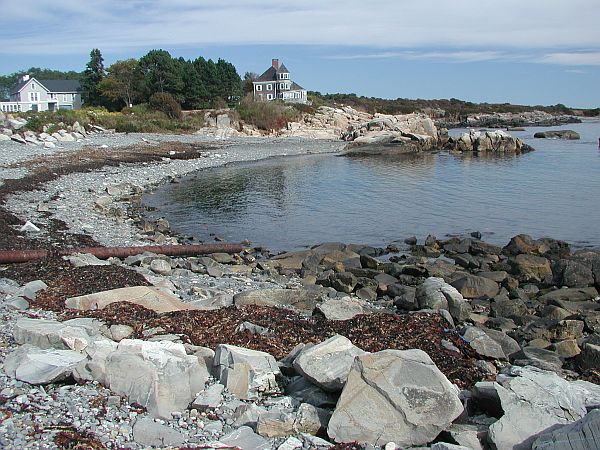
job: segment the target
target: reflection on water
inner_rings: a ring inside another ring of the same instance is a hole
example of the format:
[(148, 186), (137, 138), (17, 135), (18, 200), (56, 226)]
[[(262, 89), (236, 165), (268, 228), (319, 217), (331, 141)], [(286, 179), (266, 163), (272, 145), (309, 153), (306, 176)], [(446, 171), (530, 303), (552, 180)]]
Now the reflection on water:
[(213, 232), (231, 242), (246, 239), (274, 250), (290, 249), (327, 241), (357, 242), (380, 245), (415, 234), (420, 237), (431, 233), (441, 237), (449, 233), (463, 234), (475, 230), (483, 232), (488, 240), (504, 245), (513, 234), (522, 233), (564, 239), (578, 245), (600, 245), (597, 225), (600, 221), (600, 165), (596, 139), (600, 132), (600, 123), (569, 126), (582, 134), (582, 141), (532, 140), (534, 128), (516, 134), (538, 150), (520, 155), (454, 155), (444, 152), (381, 158), (364, 157), (354, 158), (319, 155), (275, 159), (234, 165), (202, 171), (178, 184), (167, 185), (153, 195), (146, 196), (145, 201), (166, 216), (177, 231), (208, 240)]

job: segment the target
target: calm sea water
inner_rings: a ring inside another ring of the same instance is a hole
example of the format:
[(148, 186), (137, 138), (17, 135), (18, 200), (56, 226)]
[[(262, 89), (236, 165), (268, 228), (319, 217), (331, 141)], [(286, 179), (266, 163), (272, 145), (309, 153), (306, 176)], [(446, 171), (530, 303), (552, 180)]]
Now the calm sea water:
[(480, 231), (487, 241), (504, 244), (515, 234), (524, 233), (537, 237), (547, 236), (568, 241), (576, 247), (600, 246), (600, 152), (598, 145), (600, 121), (555, 128), (576, 130), (582, 137), (577, 141), (533, 139), (534, 132), (548, 128), (528, 128), (523, 132), (512, 132), (537, 150), (520, 156), (457, 156), (444, 152), (393, 158), (351, 158), (323, 155), (280, 158), (250, 163), (242, 163), (203, 171), (176, 184), (170, 184), (145, 197), (145, 204), (158, 209), (152, 215), (166, 217), (177, 232), (211, 242), (214, 234), (232, 243), (246, 239), (275, 251), (296, 249), (321, 242), (334, 241), (361, 243), (380, 246), (414, 235), (420, 238), (432, 233), (438, 237)]

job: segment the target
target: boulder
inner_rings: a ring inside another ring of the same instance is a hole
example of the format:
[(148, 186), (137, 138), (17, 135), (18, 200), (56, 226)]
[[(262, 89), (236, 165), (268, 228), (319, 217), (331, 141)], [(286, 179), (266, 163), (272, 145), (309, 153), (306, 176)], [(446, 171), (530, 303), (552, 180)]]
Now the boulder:
[(553, 284), (560, 286), (564, 286), (572, 288), (590, 286), (594, 284), (594, 276), (591, 268), (578, 261), (565, 259), (557, 260), (552, 266), (553, 278)]
[(111, 265), (110, 261), (102, 260), (91, 254), (87, 253), (77, 253), (70, 255), (62, 257), (67, 260), (75, 267), (97, 266), (104, 265)]
[(51, 383), (64, 380), (70, 376), (77, 365), (82, 361), (86, 359), (86, 356), (78, 352), (70, 350), (43, 349), (27, 344), (20, 347), (8, 355), (4, 362), (4, 370), (6, 374), (21, 381), (34, 385)]
[(337, 442), (354, 442), (365, 443), (380, 446), (393, 442), (400, 447), (422, 445), (430, 442), (443, 430), (449, 426), (464, 410), (456, 389), (439, 370), (426, 353), (420, 350), (385, 350), (380, 352), (358, 356), (353, 363), (348, 379), (328, 426), (328, 435)]
[(496, 422), (490, 426), (488, 438), (499, 449), (529, 449), (538, 434), (558, 425), (562, 425), (574, 422), (584, 417), (587, 412), (586, 407), (586, 396), (592, 395), (585, 387), (565, 380), (554, 373), (530, 367), (519, 367), (513, 366), (505, 376), (497, 378), (501, 384), (493, 383), (493, 387), (498, 395), (504, 415)]
[(102, 323), (93, 319), (87, 319), (87, 322), (80, 319), (74, 319), (62, 322), (51, 320), (22, 318), (17, 320), (13, 330), (13, 336), (17, 344), (29, 344), (42, 349), (55, 349), (62, 350), (67, 349), (79, 351), (83, 350), (91, 341), (102, 338), (100, 331)]
[(549, 260), (544, 257), (526, 254), (520, 254), (509, 260), (512, 270), (512, 272), (520, 282), (531, 283), (539, 283), (551, 281), (552, 272)]
[(218, 379), (231, 393), (240, 399), (256, 399), (262, 393), (266, 394), (277, 393), (279, 389), (275, 377), (281, 374), (275, 358), (267, 353), (225, 344), (220, 344), (215, 351), (214, 364)]
[(213, 409), (219, 406), (222, 401), (222, 395), (225, 388), (222, 384), (217, 383), (211, 386), (204, 391), (198, 395), (192, 403), (192, 407), (202, 411), (208, 409)]
[[(569, 302), (570, 303), (583, 302), (595, 299), (599, 294), (595, 287), (587, 287), (585, 288), (563, 288), (550, 291), (538, 297), (538, 300), (543, 303), (554, 304), (557, 306), (565, 307), (558, 304), (559, 301)], [(576, 305), (571, 305), (572, 307), (576, 307)]]
[(323, 303), (316, 306), (315, 310), (321, 313), (327, 320), (349, 320), (356, 316), (364, 313), (363, 307), (366, 303), (363, 301), (355, 298), (347, 297), (340, 298), (333, 298), (327, 300)]
[(465, 298), (478, 298), (485, 297), (490, 298), (496, 296), (499, 291), (499, 287), (497, 283), (491, 279), (479, 276), (468, 274), (452, 282), (451, 285), (456, 288), (461, 295)]
[(351, 343), (348, 339), (340, 335), (336, 335), (314, 346), (304, 349), (294, 361), (293, 366), (300, 374), (311, 382), (327, 391), (334, 392), (341, 391), (345, 383), (354, 360), (356, 356), (365, 354), (365, 352)]
[(560, 373), (562, 368), (563, 362), (559, 355), (551, 351), (530, 346), (523, 348), (519, 351), (510, 355), (511, 362), (516, 366), (530, 366), (549, 371)]
[(260, 415), (257, 422), (256, 430), (259, 435), (267, 437), (277, 437), (295, 435), (302, 433), (306, 433), (313, 435), (325, 432), (330, 417), (330, 413), (323, 409), (317, 408), (311, 405), (304, 403), (294, 412), (287, 411), (276, 408)]
[(421, 309), (441, 309), (449, 311), (453, 318), (458, 321), (463, 321), (467, 319), (471, 310), (470, 305), (466, 302), (461, 294), (452, 286), (448, 284), (441, 278), (430, 277), (418, 287), (415, 294), (416, 301)]
[(139, 286), (115, 289), (76, 297), (67, 298), (64, 305), (68, 308), (83, 310), (91, 310), (102, 309), (111, 303), (120, 302), (127, 302), (142, 306), (158, 313), (198, 309), (189, 304), (182, 302), (179, 298), (174, 295), (156, 287)]
[(339, 273), (334, 273), (330, 275), (329, 280), (331, 285), (336, 291), (343, 292), (349, 295), (353, 291), (357, 283), (357, 279), (352, 273), (348, 272), (341, 272)]
[[(183, 345), (167, 341), (156, 342), (125, 339), (118, 344), (116, 349), (108, 354), (105, 359), (105, 372), (104, 380), (99, 380), (109, 387), (112, 391), (120, 395), (125, 395), (130, 403), (136, 402), (145, 407), (152, 416), (170, 419), (172, 411), (180, 411), (187, 408), (189, 404), (204, 387), (207, 377), (207, 370), (201, 367), (199, 357), (187, 355)], [(92, 360), (102, 360), (102, 354)]]
[(326, 291), (322, 287), (315, 286), (296, 289), (283, 289), (277, 288), (246, 291), (234, 295), (234, 304), (240, 306), (249, 305), (268, 306), (272, 307), (277, 306), (292, 306), (298, 309), (306, 311), (312, 311), (319, 301), (326, 295)]

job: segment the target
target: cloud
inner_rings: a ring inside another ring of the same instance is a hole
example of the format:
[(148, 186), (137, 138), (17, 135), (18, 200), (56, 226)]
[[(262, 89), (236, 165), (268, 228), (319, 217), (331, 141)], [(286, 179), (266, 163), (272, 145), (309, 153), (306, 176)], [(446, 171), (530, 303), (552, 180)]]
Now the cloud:
[(570, 52), (552, 53), (544, 55), (539, 61), (540, 63), (573, 66), (600, 66), (600, 51), (598, 52)]
[(325, 56), (324, 59), (341, 60), (381, 59), (394, 59), (453, 62), (471, 62), (521, 60), (526, 59), (526, 55), (520, 55), (510, 54), (505, 51), (500, 51), (484, 50), (480, 51), (474, 50), (458, 50), (454, 51), (391, 51), (367, 53), (349, 54), (344, 54)]
[[(92, 2), (77, 0), (36, 0), (25, 3), (15, 0), (2, 0), (3, 17), (0, 21), (0, 52), (4, 54), (67, 54), (87, 52), (93, 47), (115, 52), (138, 48), (219, 45), (268, 44), (348, 46), (382, 49), (460, 48), (454, 55), (447, 53), (438, 57), (466, 61), (495, 59), (495, 54), (486, 55), (477, 49), (507, 49), (514, 50), (537, 49), (596, 48), (600, 42), (600, 28), (597, 23), (600, 7), (598, 0), (570, 0), (567, 15), (563, 0), (445, 0), (372, 0), (368, 2), (356, 0), (306, 0), (290, 4), (272, 0), (224, 0), (217, 2), (198, 0), (99, 0)], [(423, 58), (436, 58), (434, 53)]]

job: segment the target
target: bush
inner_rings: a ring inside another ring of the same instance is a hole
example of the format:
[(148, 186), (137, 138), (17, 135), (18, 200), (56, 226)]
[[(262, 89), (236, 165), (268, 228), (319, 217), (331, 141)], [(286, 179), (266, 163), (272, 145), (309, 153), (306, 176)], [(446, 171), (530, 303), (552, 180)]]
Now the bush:
[(175, 99), (171, 94), (167, 93), (160, 92), (152, 95), (149, 99), (149, 108), (156, 111), (160, 111), (166, 114), (169, 118), (182, 120), (183, 116), (181, 105)]
[(275, 130), (280, 130), (286, 127), (289, 122), (298, 120), (301, 116), (300, 112), (296, 109), (276, 101), (260, 102), (255, 102), (250, 94), (243, 99), (237, 109), (240, 119), (255, 126), (260, 129), (268, 131)]

